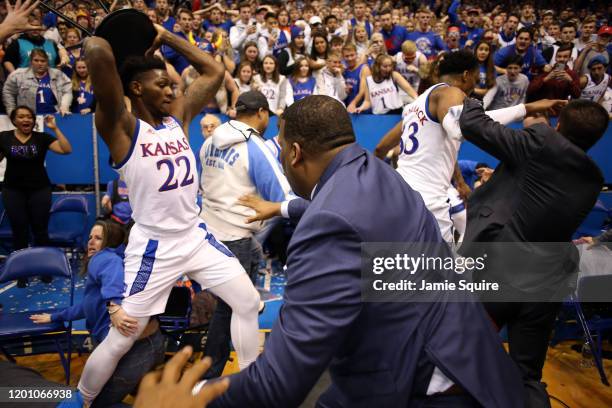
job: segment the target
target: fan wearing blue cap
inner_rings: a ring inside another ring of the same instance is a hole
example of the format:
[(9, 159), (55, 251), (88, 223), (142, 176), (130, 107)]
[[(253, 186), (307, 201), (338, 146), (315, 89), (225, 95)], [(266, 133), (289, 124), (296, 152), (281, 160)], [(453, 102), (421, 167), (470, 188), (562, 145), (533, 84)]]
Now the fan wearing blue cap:
[(306, 48), (305, 33), (303, 28), (299, 26), (293, 26), (291, 29), (291, 40), (288, 47), (287, 47), (281, 51), (278, 57), (279, 69), (281, 74), (287, 76), (291, 75), (293, 72), (295, 67), (295, 63), (298, 58), (306, 56)]
[(600, 103), (606, 92), (609, 83), (610, 77), (606, 72), (609, 62), (604, 55), (597, 55), (589, 61), (587, 66), (589, 71), (586, 75), (581, 76), (580, 80), (580, 84), (582, 91), (580, 99), (586, 99)]

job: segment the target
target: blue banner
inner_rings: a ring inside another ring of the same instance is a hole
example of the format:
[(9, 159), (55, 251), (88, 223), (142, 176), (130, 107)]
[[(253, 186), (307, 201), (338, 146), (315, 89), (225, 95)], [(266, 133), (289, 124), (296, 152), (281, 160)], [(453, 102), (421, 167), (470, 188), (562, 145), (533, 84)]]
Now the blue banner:
[[(56, 184), (94, 184), (94, 170), (92, 136), (92, 116), (71, 115), (64, 118), (57, 116), (57, 123), (73, 146), (73, 153), (63, 156), (52, 153), (47, 156), (47, 168), (52, 182)], [(358, 143), (372, 152), (382, 136), (400, 121), (399, 115), (352, 115), (352, 121)], [(612, 183), (612, 162), (609, 158), (612, 147), (612, 126), (610, 126), (602, 139), (588, 153), (601, 168), (607, 183)], [(117, 174), (110, 165), (108, 148), (98, 135), (98, 143), (100, 178), (100, 183), (105, 183), (116, 178)], [(459, 158), (483, 162), (494, 167), (499, 161), (468, 142), (464, 142), (460, 148)], [(195, 155), (199, 157), (199, 151), (203, 143), (203, 139), (199, 123), (203, 115), (198, 115), (189, 126), (190, 143)], [(277, 117), (272, 115), (264, 137), (270, 138), (278, 134)], [(512, 123), (511, 128), (522, 128), (522, 123)], [(228, 119), (226, 115), (218, 115), (222, 122)]]
[[(94, 158), (92, 142), (92, 115), (70, 115), (63, 117), (56, 115), (56, 122), (58, 127), (69, 141), (72, 147), (72, 152), (67, 155), (59, 155), (50, 151), (46, 158), (46, 166), (49, 177), (53, 184), (94, 184)], [(54, 132), (45, 127), (45, 132), (55, 136)]]

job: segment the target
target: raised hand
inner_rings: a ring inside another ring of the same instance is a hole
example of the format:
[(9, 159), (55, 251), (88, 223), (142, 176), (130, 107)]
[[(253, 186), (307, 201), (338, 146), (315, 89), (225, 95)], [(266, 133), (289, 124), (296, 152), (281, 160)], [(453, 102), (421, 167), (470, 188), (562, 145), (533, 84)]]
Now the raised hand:
[(6, 6), (8, 12), (4, 20), (1, 25), (4, 29), (8, 31), (7, 36), (26, 31), (37, 30), (43, 29), (41, 26), (35, 26), (29, 23), (29, 17), (32, 11), (39, 5), (39, 1), (32, 2), (31, 0), (27, 0), (23, 3), (19, 0), (12, 6), (8, 0), (5, 0)]
[(141, 382), (134, 405), (135, 408), (148, 408), (152, 407), (161, 408), (172, 408), (176, 407), (191, 408), (203, 408), (226, 391), (229, 385), (228, 379), (206, 384), (197, 394), (193, 395), (192, 390), (194, 386), (211, 365), (211, 358), (206, 358), (196, 362), (193, 366), (181, 373), (192, 353), (192, 349), (188, 346), (176, 353), (172, 359), (167, 363), (162, 371), (157, 371), (147, 374)]
[(156, 50), (160, 48), (163, 43), (163, 36), (166, 32), (167, 30), (162, 26), (158, 24), (154, 24), (155, 29), (157, 33), (157, 34), (150, 48), (146, 51), (145, 55), (146, 55), (150, 56), (154, 54)]

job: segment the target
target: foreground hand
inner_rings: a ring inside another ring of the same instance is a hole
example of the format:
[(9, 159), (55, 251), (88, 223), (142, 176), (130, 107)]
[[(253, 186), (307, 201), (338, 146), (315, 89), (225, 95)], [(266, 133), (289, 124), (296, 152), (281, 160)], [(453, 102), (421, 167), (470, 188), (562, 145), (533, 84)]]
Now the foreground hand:
[(230, 382), (227, 378), (204, 386), (196, 395), (192, 395), (192, 389), (211, 365), (211, 359), (207, 357), (197, 362), (183, 373), (181, 378), (181, 372), (192, 353), (192, 349), (188, 346), (177, 352), (171, 360), (165, 365), (163, 372), (157, 371), (147, 374), (141, 382), (134, 405), (135, 408), (172, 408), (176, 407), (189, 408), (203, 408), (227, 390)]
[(26, 31), (37, 30), (41, 30), (42, 26), (35, 26), (29, 23), (28, 18), (32, 11), (38, 7), (39, 1), (32, 2), (31, 0), (26, 0), (22, 5), (21, 0), (18, 0), (13, 7), (8, 0), (6, 0), (6, 7), (8, 12), (2, 24), (4, 26), (13, 34)]
[(533, 113), (544, 112), (548, 112), (556, 115), (560, 109), (568, 104), (568, 100), (555, 100), (543, 99), (538, 101), (529, 103), (525, 105), (527, 116)]
[(134, 335), (137, 331), (138, 327), (138, 323), (137, 320), (129, 316), (123, 308), (119, 307), (119, 310), (114, 313), (110, 315), (111, 322), (114, 327), (123, 335), (127, 337)]
[(257, 221), (263, 221), (281, 215), (281, 202), (270, 202), (264, 200), (258, 196), (249, 194), (250, 195), (244, 195), (238, 199), (237, 203), (255, 210), (256, 214), (254, 216), (248, 217), (245, 223), (251, 223)]
[(39, 324), (43, 324), (50, 323), (51, 321), (51, 315), (47, 313), (42, 313), (44, 314), (36, 314), (32, 315), (28, 318), (33, 321), (33, 323)]

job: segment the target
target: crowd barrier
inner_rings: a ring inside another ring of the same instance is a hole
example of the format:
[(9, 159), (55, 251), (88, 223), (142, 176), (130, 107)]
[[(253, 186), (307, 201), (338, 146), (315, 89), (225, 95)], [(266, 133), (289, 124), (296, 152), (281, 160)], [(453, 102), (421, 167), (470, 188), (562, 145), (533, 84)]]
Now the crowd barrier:
[[(54, 184), (94, 184), (105, 183), (116, 178), (116, 173), (110, 165), (108, 149), (96, 131), (93, 122), (93, 115), (70, 115), (65, 117), (57, 117), (57, 123), (72, 144), (73, 150), (71, 154), (63, 156), (52, 153), (48, 154), (46, 164), (50, 178)], [(367, 149), (372, 151), (382, 136), (401, 119), (396, 115), (353, 115), (352, 119), (358, 142)], [(605, 177), (606, 183), (612, 183), (612, 161), (609, 157), (612, 153), (612, 126), (609, 126), (605, 136), (589, 152), (590, 156), (597, 162)], [(458, 158), (487, 163), (493, 168), (498, 161), (469, 142), (463, 142)], [(203, 142), (199, 124), (201, 114), (190, 123), (190, 144), (197, 156)], [(277, 116), (272, 116), (268, 128), (264, 136), (269, 139), (278, 133), (277, 122)], [(510, 127), (521, 128), (521, 123), (513, 123)], [(226, 121), (227, 117), (220, 115), (221, 120)]]

